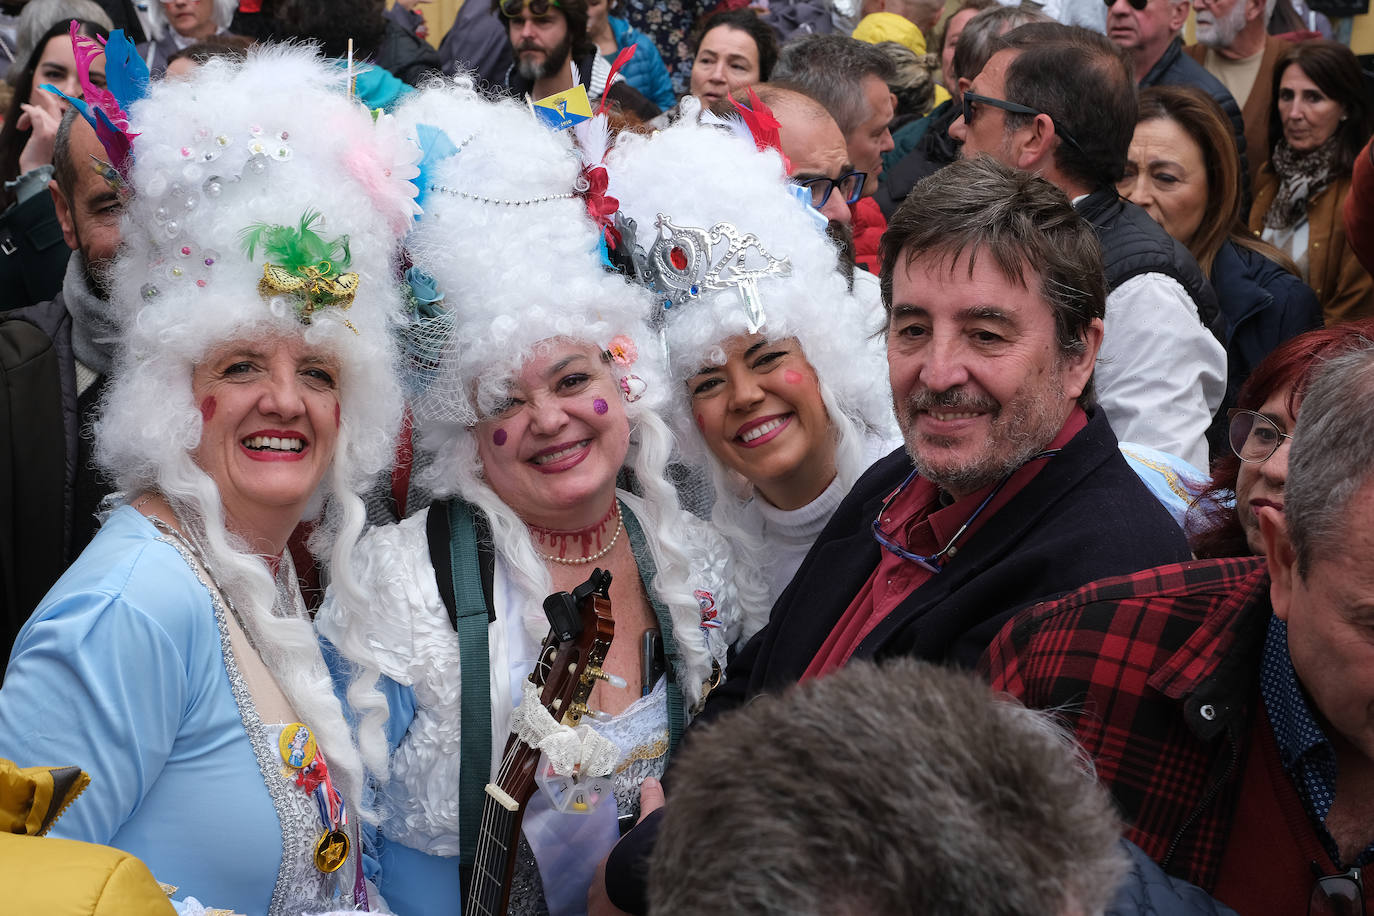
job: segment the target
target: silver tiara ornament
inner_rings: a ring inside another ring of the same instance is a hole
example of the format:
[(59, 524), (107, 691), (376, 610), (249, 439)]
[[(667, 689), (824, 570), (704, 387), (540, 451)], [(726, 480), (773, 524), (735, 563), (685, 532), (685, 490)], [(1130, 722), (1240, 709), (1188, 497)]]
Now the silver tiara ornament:
[(674, 225), (670, 217), (660, 212), (655, 221), (657, 236), (647, 250), (637, 243), (637, 227), (633, 219), (617, 213), (617, 224), (639, 282), (661, 297), (663, 310), (683, 305), (704, 292), (734, 288), (740, 293), (750, 333), (758, 333), (766, 319), (757, 281), (769, 277), (788, 277), (791, 271), (789, 258), (776, 258), (763, 248), (757, 236), (743, 233), (730, 223), (719, 222), (709, 229)]

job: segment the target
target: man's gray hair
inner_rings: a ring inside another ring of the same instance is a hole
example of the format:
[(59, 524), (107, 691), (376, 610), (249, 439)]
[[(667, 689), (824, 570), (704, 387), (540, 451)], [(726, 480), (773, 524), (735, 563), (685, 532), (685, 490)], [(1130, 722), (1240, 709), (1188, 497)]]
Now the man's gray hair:
[(969, 916), (1011, 916), (1101, 912), (1126, 872), (1118, 816), (1081, 749), (1047, 715), (993, 695), (985, 683), (968, 673), (900, 657), (882, 666), (861, 661), (780, 694), (767, 695), (696, 730), (675, 761), (671, 795), (650, 864), (649, 911), (656, 916), (830, 916), (836, 914), (960, 913)]
[(77, 166), (71, 155), (71, 132), (76, 119), (82, 117), (76, 109), (70, 108), (64, 112), (55, 136), (52, 161), (53, 169), (53, 177), (63, 195), (73, 206), (76, 183)]
[[(1028, 269), (1040, 276), (1039, 294), (1053, 314), (1059, 348), (1064, 355), (1082, 354), (1087, 345), (1087, 330), (1093, 320), (1104, 317), (1106, 293), (1100, 245), (1094, 230), (1077, 214), (1062, 191), (1044, 179), (1009, 167), (985, 156), (956, 161), (918, 183), (890, 219), (880, 244), (880, 291), (886, 311), (893, 309), (894, 272), (918, 260), (952, 266), (965, 258), (971, 275), (977, 257), (987, 257), (1008, 281), (1024, 287)], [(1078, 400), (1085, 407), (1093, 402), (1094, 390), (1091, 380)]]
[(1329, 358), (1316, 373), (1305, 394), (1294, 433), (1284, 494), (1284, 513), (1289, 536), (1297, 557), (1299, 574), (1305, 578), (1319, 553), (1338, 549), (1349, 529), (1352, 498), (1374, 479), (1374, 342), (1361, 336), (1351, 341), (1350, 351)]
[(804, 35), (785, 44), (769, 80), (786, 82), (820, 102), (830, 113), (846, 137), (872, 115), (863, 88), (864, 79), (875, 76), (885, 84), (890, 83), (895, 75), (894, 67), (887, 56), (870, 44), (841, 34)]

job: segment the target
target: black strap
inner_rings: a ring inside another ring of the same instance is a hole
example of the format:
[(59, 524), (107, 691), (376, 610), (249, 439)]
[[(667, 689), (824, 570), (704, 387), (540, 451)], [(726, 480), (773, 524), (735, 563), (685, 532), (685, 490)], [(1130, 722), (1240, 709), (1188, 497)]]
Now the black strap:
[(676, 749), (685, 725), (685, 706), (680, 687), (678, 667), (681, 662), (671, 612), (658, 597), (652, 586), (657, 570), (640, 523), (625, 503), (620, 501), (621, 516), (644, 588), (659, 624), (660, 637), (666, 661), (667, 691), (667, 709), (670, 737), (669, 754)]

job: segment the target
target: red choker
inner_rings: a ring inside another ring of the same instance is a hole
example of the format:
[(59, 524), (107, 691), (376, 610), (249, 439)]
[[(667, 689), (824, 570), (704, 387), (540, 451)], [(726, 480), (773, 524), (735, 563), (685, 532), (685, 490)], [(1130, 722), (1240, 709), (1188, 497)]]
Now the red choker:
[[(547, 561), (571, 565), (581, 565), (604, 557), (615, 545), (623, 528), (618, 502), (613, 502), (610, 510), (602, 519), (590, 526), (572, 531), (557, 531), (532, 525), (528, 526), (535, 543), (537, 553)], [(611, 524), (613, 519), (615, 523), (612, 531)]]

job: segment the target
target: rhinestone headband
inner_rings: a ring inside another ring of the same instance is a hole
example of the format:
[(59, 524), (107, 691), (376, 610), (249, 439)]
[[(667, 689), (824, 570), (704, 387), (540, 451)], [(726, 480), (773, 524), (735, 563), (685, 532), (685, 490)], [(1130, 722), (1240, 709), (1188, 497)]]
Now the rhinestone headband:
[(730, 223), (719, 222), (709, 229), (675, 226), (667, 215), (659, 213), (656, 219), (657, 236), (647, 251), (637, 243), (635, 220), (621, 215), (616, 216), (624, 243), (639, 282), (661, 297), (663, 310), (680, 306), (707, 291), (735, 288), (740, 293), (750, 333), (757, 333), (767, 320), (757, 285), (759, 278), (790, 276), (790, 259), (774, 257), (763, 248), (757, 236), (742, 233)]

